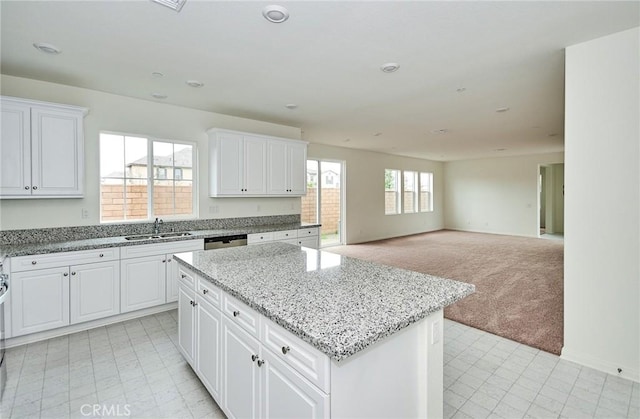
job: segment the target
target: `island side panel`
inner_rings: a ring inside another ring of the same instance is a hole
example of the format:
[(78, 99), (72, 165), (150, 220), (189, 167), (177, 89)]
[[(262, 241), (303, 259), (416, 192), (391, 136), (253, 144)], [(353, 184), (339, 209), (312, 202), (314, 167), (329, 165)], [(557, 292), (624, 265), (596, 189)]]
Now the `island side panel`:
[(418, 322), (409, 326), (345, 360), (339, 362), (331, 361), (331, 415), (332, 419), (345, 418), (378, 418), (401, 417), (442, 418), (443, 411), (443, 311), (439, 310)]

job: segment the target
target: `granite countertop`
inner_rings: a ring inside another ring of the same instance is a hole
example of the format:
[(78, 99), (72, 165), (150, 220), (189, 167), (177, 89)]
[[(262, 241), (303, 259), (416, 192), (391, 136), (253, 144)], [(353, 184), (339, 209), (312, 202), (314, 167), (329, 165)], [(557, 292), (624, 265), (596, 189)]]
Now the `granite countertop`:
[[(190, 230), (191, 236), (176, 237), (159, 239), (137, 240), (126, 240), (124, 236), (91, 238), (89, 239), (48, 242), (26, 243), (11, 245), (0, 245), (0, 257), (13, 257), (31, 255), (94, 249), (110, 247), (118, 247), (139, 245), (208, 238), (230, 235), (260, 233), (264, 232), (290, 230), (318, 227), (321, 224), (297, 223), (287, 223), (289, 224), (264, 225), (208, 230)], [(161, 229), (161, 233), (169, 233), (171, 232)]]
[(343, 360), (383, 338), (473, 293), (476, 289), (473, 285), (402, 269), (385, 266), (328, 252), (282, 243), (267, 243), (262, 245), (179, 253), (175, 257), (178, 262), (195, 271), (206, 279), (312, 345), (335, 361)]

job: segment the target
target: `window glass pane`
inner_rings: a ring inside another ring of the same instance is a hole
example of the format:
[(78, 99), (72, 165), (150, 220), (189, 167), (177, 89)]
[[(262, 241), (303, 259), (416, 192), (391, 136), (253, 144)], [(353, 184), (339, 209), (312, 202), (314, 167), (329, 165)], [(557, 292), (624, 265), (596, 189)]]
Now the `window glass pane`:
[[(174, 144), (174, 166), (175, 170), (180, 169), (181, 175), (181, 179), (188, 180), (193, 180), (193, 168), (194, 150), (193, 146), (189, 145), (179, 144)], [(176, 173), (173, 178), (177, 179)]]
[(193, 181), (182, 181), (180, 182), (175, 182), (175, 204), (174, 215), (190, 215), (194, 213), (193, 204), (194, 200), (193, 191)]
[(148, 181), (145, 179), (128, 179), (126, 184), (125, 195), (126, 204), (125, 207), (125, 220), (129, 220), (148, 219)]
[(302, 197), (301, 206), (301, 221), (309, 223), (318, 223), (318, 210), (317, 212), (318, 204), (318, 160), (307, 160), (307, 167), (306, 171), (307, 177), (307, 194)]
[(124, 163), (124, 137), (119, 135), (101, 134), (100, 137), (100, 176), (103, 178), (109, 177), (114, 178), (123, 178), (125, 174)]
[(399, 214), (401, 209), (400, 200), (400, 170), (385, 169), (385, 214)]
[(147, 156), (148, 150), (146, 138), (132, 137), (128, 136), (124, 137), (125, 141), (124, 159), (125, 161), (125, 176), (129, 178), (138, 179), (147, 179)]
[(101, 195), (101, 212), (100, 216), (102, 221), (112, 222), (113, 221), (119, 221), (124, 219), (125, 203), (125, 179), (109, 178), (102, 178), (100, 191)]
[(423, 212), (433, 211), (433, 173), (421, 172), (420, 175), (420, 211)]
[(417, 173), (412, 171), (404, 171), (403, 181), (404, 191), (404, 213), (412, 213), (417, 211)]

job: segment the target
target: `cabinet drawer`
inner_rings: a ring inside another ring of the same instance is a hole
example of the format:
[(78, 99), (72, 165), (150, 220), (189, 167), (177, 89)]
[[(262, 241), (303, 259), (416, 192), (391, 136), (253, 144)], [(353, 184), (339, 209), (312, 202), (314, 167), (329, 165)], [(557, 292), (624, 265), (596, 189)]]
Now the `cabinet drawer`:
[(282, 231), (279, 231), (273, 232), (273, 236), (274, 240), (282, 241), (294, 238), (297, 238), (297, 231), (295, 230), (286, 230)]
[(280, 359), (286, 363), (326, 393), (329, 393), (330, 379), (330, 361), (328, 356), (322, 353), (290, 332), (268, 319), (264, 319), (263, 324), (263, 344)]
[(248, 234), (247, 239), (248, 244), (255, 244), (264, 242), (268, 242), (273, 240), (273, 232), (268, 232), (264, 233), (260, 233)]
[(179, 265), (178, 270), (178, 279), (181, 284), (188, 286), (191, 290), (195, 290), (196, 280), (196, 274), (189, 270)]
[(316, 226), (315, 228), (299, 229), (298, 232), (297, 237), (299, 238), (311, 236), (318, 236), (319, 234), (319, 230)]
[(119, 260), (120, 254), (120, 248), (114, 247), (112, 248), (105, 248), (89, 250), (44, 254), (29, 256), (23, 256), (12, 258), (11, 264), (13, 272), (16, 272), (57, 267), (90, 263)]
[(141, 257), (164, 254), (171, 254), (190, 251), (200, 250), (204, 249), (204, 239), (194, 239), (192, 240), (186, 240), (147, 244), (143, 245), (125, 246), (121, 248), (121, 258), (125, 259), (137, 257)]
[(222, 312), (228, 316), (233, 322), (237, 324), (253, 336), (259, 339), (260, 327), (260, 314), (243, 303), (223, 292), (222, 297)]
[(197, 280), (197, 294), (216, 308), (220, 309), (221, 305), (221, 290), (210, 282), (202, 278), (198, 277)]

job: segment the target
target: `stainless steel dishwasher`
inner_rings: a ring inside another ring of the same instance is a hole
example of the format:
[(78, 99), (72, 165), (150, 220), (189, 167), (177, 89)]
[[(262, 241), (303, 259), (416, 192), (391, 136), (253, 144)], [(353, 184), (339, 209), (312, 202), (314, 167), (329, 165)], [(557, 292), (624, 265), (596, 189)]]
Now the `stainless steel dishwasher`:
[(246, 246), (247, 244), (247, 234), (241, 234), (239, 235), (235, 235), (215, 237), (205, 238), (204, 241), (204, 249), (207, 250), (217, 249), (229, 247)]

